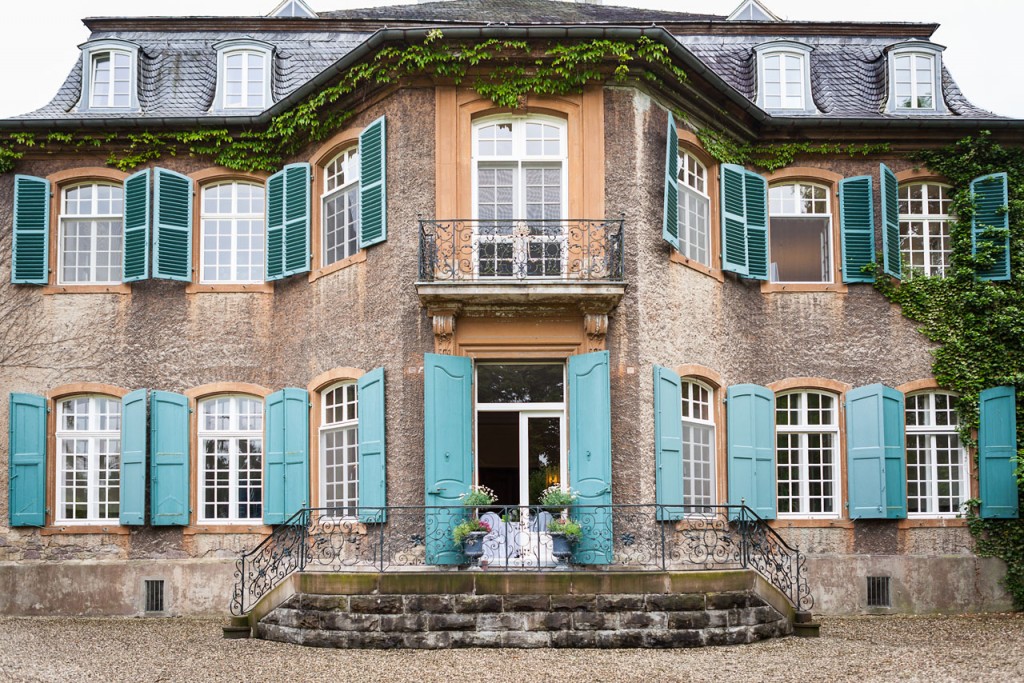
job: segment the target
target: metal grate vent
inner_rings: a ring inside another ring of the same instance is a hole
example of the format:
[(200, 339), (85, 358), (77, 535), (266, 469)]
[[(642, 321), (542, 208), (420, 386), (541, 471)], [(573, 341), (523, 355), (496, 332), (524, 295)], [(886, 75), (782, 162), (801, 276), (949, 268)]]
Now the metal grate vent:
[(887, 608), (891, 607), (890, 577), (886, 576), (867, 576), (867, 607), (874, 607)]
[(164, 580), (145, 580), (145, 612), (164, 612)]

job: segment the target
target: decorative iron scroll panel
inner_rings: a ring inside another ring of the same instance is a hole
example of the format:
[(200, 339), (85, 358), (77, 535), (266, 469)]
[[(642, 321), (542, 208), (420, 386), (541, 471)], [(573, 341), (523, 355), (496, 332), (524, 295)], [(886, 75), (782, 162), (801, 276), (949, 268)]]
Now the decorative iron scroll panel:
[(621, 281), (623, 277), (623, 219), (590, 220), (454, 220), (446, 221), (420, 220), (420, 282), (526, 280), (583, 281)]
[[(808, 610), (814, 605), (806, 575), (806, 557), (788, 544), (747, 506), (705, 505), (642, 505), (572, 506), (566, 513), (574, 520), (603, 520), (589, 532), (598, 534), (600, 544), (611, 548), (611, 564), (589, 565), (586, 557), (555, 558), (552, 537), (545, 529), (548, 521), (566, 514), (564, 510), (518, 506), (477, 508), (428, 506), (403, 506), (359, 509), (357, 517), (343, 517), (340, 510), (323, 508), (303, 509), (252, 550), (243, 553), (237, 561), (230, 609), (233, 614), (244, 614), (293, 571), (349, 572), (353, 571), (386, 572), (432, 567), (426, 563), (426, 539), (451, 538), (452, 528), (472, 516), (490, 522), (491, 531), (483, 538), (481, 557), (461, 559), (464, 567), (505, 571), (687, 571), (746, 568), (755, 570), (784, 593), (797, 609)], [(382, 516), (386, 510), (385, 525), (358, 521)], [(658, 521), (681, 512), (677, 521)]]

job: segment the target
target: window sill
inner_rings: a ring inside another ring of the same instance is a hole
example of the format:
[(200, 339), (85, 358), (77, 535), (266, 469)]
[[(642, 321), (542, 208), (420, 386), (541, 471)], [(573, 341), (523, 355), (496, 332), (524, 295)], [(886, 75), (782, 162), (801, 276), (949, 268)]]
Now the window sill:
[(273, 282), (264, 282), (262, 283), (238, 284), (201, 284), (191, 283), (187, 284), (185, 289), (186, 294), (207, 293), (249, 293), (274, 294), (274, 286)]
[(898, 520), (897, 529), (920, 528), (961, 528), (967, 526), (967, 520), (961, 517), (934, 517), (930, 518), (910, 518)]
[(848, 293), (848, 285), (841, 283), (778, 283), (762, 282), (761, 287), (762, 293), (801, 292), (825, 292)]
[(43, 536), (66, 535), (94, 535), (98, 534), (117, 535), (129, 535), (130, 531), (129, 527), (118, 524), (114, 525), (105, 525), (101, 523), (89, 524), (58, 524), (51, 526), (42, 528), (39, 533)]
[(679, 263), (720, 282), (724, 282), (724, 275), (720, 269), (716, 269), (689, 258), (672, 248), (670, 255), (670, 262)]
[(129, 284), (113, 284), (109, 285), (45, 285), (42, 290), (43, 295), (64, 294), (84, 294), (107, 293), (126, 295), (131, 293), (131, 288)]
[(324, 267), (310, 271), (308, 278), (308, 282), (313, 282), (320, 278), (359, 263), (366, 262), (366, 254), (365, 250), (359, 250), (358, 252), (347, 258)]
[(268, 525), (240, 523), (241, 524), (221, 524), (217, 525), (207, 524), (200, 524), (183, 528), (184, 535), (188, 536), (204, 534), (256, 534), (267, 535), (273, 532), (273, 527)]
[(774, 529), (787, 528), (833, 528), (852, 529), (854, 526), (854, 521), (846, 519), (829, 519), (825, 518), (819, 519), (799, 519), (779, 518), (768, 522), (769, 526)]

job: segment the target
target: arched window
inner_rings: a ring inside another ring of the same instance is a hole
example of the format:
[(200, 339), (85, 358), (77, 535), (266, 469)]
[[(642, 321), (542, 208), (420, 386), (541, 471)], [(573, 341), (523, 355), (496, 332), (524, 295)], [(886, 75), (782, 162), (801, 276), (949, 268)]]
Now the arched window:
[(249, 50), (233, 50), (223, 54), (224, 72), (223, 107), (228, 108), (261, 109), (266, 106), (267, 74), (267, 56), (263, 51)]
[(770, 281), (782, 283), (831, 283), (833, 279), (833, 259), (831, 207), (828, 188), (820, 185), (803, 182), (793, 182), (770, 186), (769, 191), (769, 243)]
[(894, 67), (893, 71), (895, 102), (896, 109), (921, 109), (930, 110), (935, 108), (935, 94), (934, 90), (935, 72), (935, 59), (933, 55), (921, 53), (902, 53), (894, 56), (893, 61)]
[(816, 111), (811, 95), (810, 82), (810, 58), (812, 47), (799, 42), (786, 40), (777, 40), (754, 47), (758, 66), (758, 81), (757, 104), (767, 110), (795, 111), (808, 113)]
[(320, 449), (320, 499), (322, 507), (330, 508), (335, 515), (349, 517), (356, 516), (359, 501), (358, 444), (358, 403), (357, 386), (355, 382), (343, 382), (332, 386), (322, 392), (321, 404)]
[(264, 282), (265, 238), (264, 215), (264, 187), (253, 183), (241, 182), (223, 182), (204, 187), (202, 191), (201, 220), (201, 247), (200, 282), (206, 284), (231, 283), (260, 283)]
[(251, 396), (220, 395), (198, 401), (198, 444), (199, 456), (198, 479), (199, 522), (204, 523), (225, 523), (259, 521), (263, 515), (263, 431), (264, 407), (262, 399)]
[(948, 266), (951, 252), (949, 222), (950, 190), (948, 186), (934, 182), (902, 184), (899, 189), (899, 211), (901, 256), (912, 268), (926, 275), (942, 275)]
[(776, 452), (778, 513), (780, 517), (838, 517), (840, 494), (838, 397), (830, 393), (809, 390), (776, 394)]
[(961, 513), (963, 503), (969, 496), (969, 475), (966, 450), (962, 447), (958, 431), (959, 421), (956, 395), (940, 392), (926, 392), (906, 396), (905, 422), (906, 426), (907, 496), (908, 515), (926, 517), (955, 516)]
[(706, 266), (711, 266), (710, 211), (710, 200), (707, 187), (708, 181), (706, 167), (691, 154), (681, 150), (678, 161), (678, 224), (679, 250), (685, 256)]
[(683, 504), (688, 505), (709, 505), (715, 503), (715, 467), (716, 435), (713, 398), (715, 391), (703, 383), (693, 379), (683, 379), (681, 383), (682, 403), (682, 456), (683, 478)]
[(322, 199), (322, 266), (326, 266), (354, 255), (358, 250), (359, 218), (359, 155), (357, 146), (343, 151), (331, 160), (324, 169), (324, 183)]
[(90, 183), (67, 187), (62, 193), (58, 258), (59, 284), (115, 284), (122, 282), (123, 236), (123, 190), (120, 185)]
[(127, 108), (131, 107), (132, 87), (133, 55), (120, 49), (92, 53), (91, 66), (91, 96), (90, 107), (95, 108)]
[(57, 465), (56, 472), (56, 506), (55, 523), (119, 522), (120, 509), (121, 399), (103, 396), (75, 396), (57, 400), (56, 435)]

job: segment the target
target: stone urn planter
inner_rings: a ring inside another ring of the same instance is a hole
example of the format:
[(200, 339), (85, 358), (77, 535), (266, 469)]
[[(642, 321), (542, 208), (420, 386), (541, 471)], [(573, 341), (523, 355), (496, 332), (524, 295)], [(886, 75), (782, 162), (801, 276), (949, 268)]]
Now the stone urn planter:
[(563, 562), (571, 556), (575, 539), (563, 533), (551, 533), (552, 545), (552, 553), (555, 558)]
[(488, 532), (476, 531), (470, 533), (463, 542), (463, 552), (471, 561), (475, 561), (483, 555), (483, 541)]

